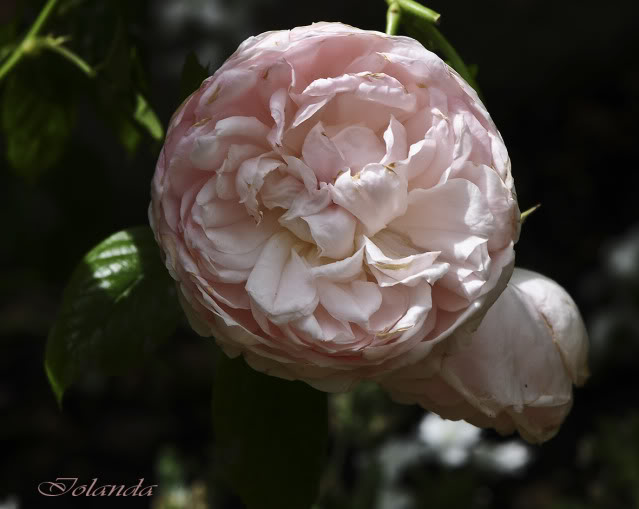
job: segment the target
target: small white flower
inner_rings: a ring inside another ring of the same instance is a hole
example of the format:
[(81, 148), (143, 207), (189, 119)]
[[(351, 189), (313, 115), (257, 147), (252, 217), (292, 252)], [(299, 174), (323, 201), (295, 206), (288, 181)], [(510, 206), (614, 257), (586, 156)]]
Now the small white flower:
[(19, 502), (16, 496), (12, 495), (10, 495), (5, 499), (0, 501), (0, 509), (19, 509)]
[(452, 421), (444, 419), (433, 413), (429, 413), (422, 420), (419, 426), (418, 436), (429, 448), (435, 452), (439, 461), (449, 466), (460, 466), (467, 461), (471, 450), (480, 440), (480, 429), (464, 421)]
[(528, 464), (531, 458), (531, 453), (529, 448), (519, 440), (512, 440), (507, 442), (493, 446), (485, 444), (477, 448), (476, 453), (478, 460), (493, 469), (502, 473), (513, 473), (519, 471)]

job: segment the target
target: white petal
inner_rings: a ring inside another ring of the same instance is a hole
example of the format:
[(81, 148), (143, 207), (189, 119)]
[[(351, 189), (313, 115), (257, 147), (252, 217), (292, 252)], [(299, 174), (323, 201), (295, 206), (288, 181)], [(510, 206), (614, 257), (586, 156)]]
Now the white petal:
[[(407, 234), (415, 245), (427, 249), (432, 248), (434, 238), (451, 246), (449, 250), (455, 247), (454, 234), (476, 235), (488, 238), (494, 230), (494, 220), (484, 196), (476, 186), (467, 180), (459, 179), (452, 179), (443, 184), (431, 189), (415, 189), (408, 194), (408, 208), (405, 214), (392, 222), (389, 226), (392, 230)], [(446, 235), (450, 235), (450, 243), (446, 239)]]
[(338, 320), (328, 313), (322, 306), (319, 306), (313, 314), (298, 320), (293, 324), (296, 329), (316, 340), (324, 342), (350, 343), (356, 338), (348, 322)]
[(359, 173), (352, 176), (350, 170), (341, 175), (333, 185), (329, 185), (333, 201), (352, 213), (364, 225), (366, 235), (371, 236), (383, 228), (394, 219), (404, 214), (407, 206), (407, 183), (405, 178), (392, 170), (380, 164), (369, 164)]
[[(384, 156), (380, 163), (386, 165), (406, 159), (408, 155), (407, 137), (405, 127), (391, 114), (391, 119), (387, 128), (383, 135), (386, 146), (386, 151)], [(370, 161), (374, 163), (378, 161)]]
[(509, 284), (521, 290), (533, 304), (551, 331), (552, 338), (573, 381), (577, 385), (582, 385), (585, 381), (589, 374), (587, 364), (588, 350), (587, 331), (578, 309), (571, 297), (560, 285), (543, 275), (526, 270), (517, 268), (514, 272)]
[(382, 296), (376, 284), (364, 281), (353, 281), (350, 283), (334, 283), (322, 279), (317, 281), (321, 305), (336, 319), (357, 323), (363, 323), (367, 322), (371, 315), (379, 309), (382, 301)]
[(255, 157), (265, 152), (264, 148), (253, 144), (230, 144), (226, 157), (222, 165), (218, 171), (220, 173), (230, 173), (236, 171), (244, 161)]
[(268, 174), (260, 191), (260, 195), (263, 205), (270, 209), (278, 207), (285, 209), (289, 209), (297, 196), (304, 190), (304, 186), (302, 182), (296, 178), (290, 175), (282, 177), (280, 172)]
[(410, 182), (410, 188), (430, 189), (439, 183), (444, 172), (451, 165), (453, 152), (452, 143), (452, 134), (446, 120), (441, 120), (429, 129), (424, 138), (411, 145), (408, 158), (400, 163), (400, 167), (405, 166), (405, 172)]
[(458, 169), (450, 174), (456, 178), (462, 178), (472, 182), (478, 187), (485, 198), (495, 222), (495, 232), (488, 242), (488, 249), (495, 250), (503, 248), (517, 236), (519, 225), (519, 212), (515, 198), (495, 170), (485, 165), (477, 165), (471, 162), (467, 162)]
[(407, 311), (410, 301), (408, 293), (400, 288), (389, 287), (379, 288), (382, 295), (382, 303), (378, 311), (371, 315), (368, 325), (368, 330), (375, 334), (386, 333), (391, 330), (398, 321)]
[(240, 199), (240, 203), (244, 203), (248, 212), (257, 221), (261, 220), (261, 216), (257, 196), (264, 182), (265, 177), (271, 172), (283, 165), (282, 161), (263, 155), (243, 162), (237, 171), (236, 180), (236, 189)]
[(327, 187), (322, 188), (311, 192), (304, 191), (297, 196), (289, 209), (280, 219), (280, 223), (284, 224), (289, 220), (308, 216), (319, 213), (331, 204), (331, 194)]
[[(247, 218), (247, 209), (234, 200), (223, 200), (215, 198), (202, 204), (195, 203), (191, 211), (191, 216), (194, 222), (204, 228), (216, 228), (231, 225)], [(210, 180), (214, 183), (217, 176)]]
[(339, 131), (336, 135), (332, 136), (331, 140), (334, 144), (342, 156), (346, 166), (350, 168), (352, 173), (360, 171), (366, 164), (379, 162), (384, 156), (384, 150), (381, 142), (376, 134), (369, 128), (362, 126), (348, 126)]
[(302, 153), (305, 163), (312, 168), (318, 181), (323, 182), (331, 182), (339, 172), (345, 169), (347, 165), (336, 146), (328, 137), (321, 122), (318, 122), (310, 131), (306, 137), (302, 149)]
[(293, 248), (296, 239), (287, 232), (281, 232), (271, 237), (264, 247), (246, 284), (246, 290), (258, 309), (262, 312), (274, 323), (285, 323), (307, 315), (313, 312), (318, 302), (317, 291), (310, 271), (304, 262)]
[(233, 224), (217, 228), (207, 228), (205, 231), (206, 236), (212, 243), (213, 248), (219, 251), (231, 254), (246, 253), (252, 251), (257, 247), (262, 244), (276, 232), (278, 228), (276, 216), (272, 213), (267, 213), (258, 225), (252, 217), (248, 216), (244, 219)]
[(336, 259), (342, 259), (351, 255), (354, 249), (354, 235), (357, 222), (353, 215), (337, 205), (330, 205), (318, 213), (308, 216), (304, 216), (303, 219), (309, 226), (311, 234), (316, 244), (320, 249), (320, 255), (323, 256)]
[(330, 281), (337, 282), (348, 282), (354, 280), (364, 272), (362, 267), (364, 256), (364, 248), (362, 247), (356, 251), (353, 255), (338, 261), (317, 266), (312, 268), (311, 270), (315, 278), (325, 278)]
[(282, 156), (287, 164), (285, 171), (304, 183), (304, 185), (309, 192), (317, 190), (318, 186), (317, 178), (311, 168), (301, 160), (295, 157), (286, 154)]
[(432, 285), (448, 271), (449, 263), (434, 263), (440, 253), (438, 251), (422, 253), (399, 258), (393, 258), (386, 256), (378, 246), (368, 238), (364, 237), (367, 264), (381, 287), (399, 284), (414, 286), (423, 279)]
[(283, 136), (286, 126), (286, 110), (287, 104), (290, 100), (287, 90), (284, 88), (280, 88), (270, 97), (269, 104), (270, 112), (275, 124), (268, 136), (268, 140), (274, 148), (281, 146)]
[(356, 98), (408, 111), (414, 111), (416, 104), (416, 99), (414, 95), (408, 93), (402, 84), (397, 79), (382, 73), (363, 72), (355, 74), (346, 74), (333, 78), (323, 78), (313, 81), (304, 91), (301, 95), (310, 96), (329, 96), (349, 92)]
[[(325, 97), (314, 97), (309, 100), (305, 100), (298, 110), (292, 122), (291, 127), (294, 128), (299, 126), (310, 118), (324, 107), (334, 96), (330, 95)], [(306, 99), (303, 95), (299, 97)]]
[(232, 143), (251, 141), (255, 144), (266, 147), (266, 138), (270, 128), (254, 117), (233, 116), (223, 119), (217, 122), (214, 130), (209, 134), (195, 139), (190, 157), (191, 161), (196, 168), (217, 170)]

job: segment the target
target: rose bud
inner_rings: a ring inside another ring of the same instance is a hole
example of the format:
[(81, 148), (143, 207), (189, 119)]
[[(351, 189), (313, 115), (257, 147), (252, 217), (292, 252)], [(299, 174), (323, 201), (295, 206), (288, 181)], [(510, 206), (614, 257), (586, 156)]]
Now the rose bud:
[(242, 355), (253, 368), (278, 377), (303, 380), (324, 391), (345, 391), (364, 378), (377, 380), (422, 360), (457, 330), (473, 330), (506, 285), (514, 266), (513, 245), (519, 234), (519, 216), (508, 155), (501, 136), (474, 90), (448, 65), (413, 39), (360, 30), (340, 23), (319, 23), (286, 31), (273, 31), (249, 38), (173, 115), (152, 184), (151, 224), (192, 326), (203, 336), (213, 336), (229, 356)]
[(582, 385), (588, 376), (587, 360), (588, 350), (587, 332), (575, 303), (563, 288), (553, 281), (537, 273), (517, 268), (506, 289), (487, 313), (477, 331), (469, 338), (459, 338), (439, 347), (439, 355), (431, 355), (428, 360), (396, 374), (384, 382), (384, 386), (398, 402), (416, 403), (451, 420), (463, 419), (480, 427), (492, 427), (504, 435), (517, 430), (529, 442), (543, 442), (555, 435), (572, 406), (572, 385)]

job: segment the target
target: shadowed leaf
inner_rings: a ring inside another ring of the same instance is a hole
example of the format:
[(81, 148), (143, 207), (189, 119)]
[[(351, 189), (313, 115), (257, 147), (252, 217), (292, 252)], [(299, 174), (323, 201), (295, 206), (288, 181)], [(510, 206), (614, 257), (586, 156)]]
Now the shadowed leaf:
[(6, 141), (6, 156), (10, 164), (19, 175), (31, 178), (37, 177), (57, 162), (65, 151), (75, 120), (75, 108), (61, 97), (56, 99), (48, 96), (39, 90), (40, 86), (29, 79), (18, 69), (8, 76), (3, 92), (2, 103), (2, 127)]
[(186, 57), (182, 68), (180, 88), (180, 102), (187, 98), (192, 93), (199, 88), (203, 80), (209, 76), (208, 70), (205, 66), (201, 65), (193, 51), (191, 51)]
[(309, 509), (316, 499), (319, 480), (324, 464), (327, 440), (327, 395), (299, 381), (292, 382), (265, 375), (250, 368), (241, 357), (233, 360), (220, 353), (216, 367), (213, 395), (213, 417), (216, 445), (222, 469), (222, 474), (233, 490), (237, 492), (249, 509)]

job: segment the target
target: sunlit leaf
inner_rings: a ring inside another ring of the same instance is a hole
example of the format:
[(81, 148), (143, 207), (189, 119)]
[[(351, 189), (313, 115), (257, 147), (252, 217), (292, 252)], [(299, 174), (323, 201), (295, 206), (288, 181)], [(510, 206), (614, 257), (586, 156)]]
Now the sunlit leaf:
[(161, 140), (165, 134), (161, 123), (157, 116), (144, 97), (139, 92), (136, 96), (136, 106), (134, 114), (134, 119), (143, 127), (144, 127), (152, 138), (157, 140)]
[(94, 372), (110, 375), (120, 373), (143, 362), (154, 348), (172, 334), (181, 316), (174, 283), (160, 258), (160, 253), (149, 227), (138, 227), (119, 232), (106, 239), (87, 253), (73, 274), (64, 292), (61, 306), (48, 338), (45, 361), (45, 368), (56, 397), (60, 403), (65, 390), (83, 374)]
[(221, 474), (249, 509), (309, 509), (316, 499), (319, 480), (324, 464), (327, 440), (327, 395), (301, 382), (291, 382), (259, 373), (247, 366), (241, 358), (232, 360), (220, 353), (216, 366), (213, 401), (213, 419), (217, 454), (221, 463)]

